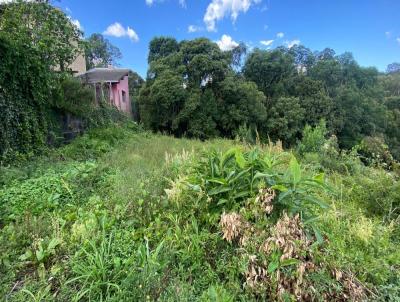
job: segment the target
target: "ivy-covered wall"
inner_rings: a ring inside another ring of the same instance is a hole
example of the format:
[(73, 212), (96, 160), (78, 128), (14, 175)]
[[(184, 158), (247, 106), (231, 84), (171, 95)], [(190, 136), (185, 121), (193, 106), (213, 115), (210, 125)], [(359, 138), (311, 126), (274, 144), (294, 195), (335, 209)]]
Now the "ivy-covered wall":
[(28, 153), (33, 152), (45, 144), (50, 121), (51, 119), (47, 104), (52, 85), (52, 75), (49, 68), (40, 58), (39, 54), (33, 49), (26, 45), (20, 45), (0, 36), (0, 143), (0, 159), (9, 158), (14, 156), (18, 153)]

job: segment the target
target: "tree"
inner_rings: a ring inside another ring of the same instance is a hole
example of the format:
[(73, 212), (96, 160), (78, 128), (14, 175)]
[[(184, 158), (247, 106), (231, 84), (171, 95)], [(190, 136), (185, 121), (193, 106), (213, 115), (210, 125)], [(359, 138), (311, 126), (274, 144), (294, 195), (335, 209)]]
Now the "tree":
[(177, 116), (182, 109), (188, 95), (182, 84), (182, 78), (177, 74), (172, 71), (167, 71), (150, 83), (146, 83), (140, 93), (141, 111), (142, 121), (146, 127), (157, 131), (180, 134), (178, 125), (176, 119)]
[(282, 50), (265, 51), (265, 50), (256, 49), (253, 53), (250, 54), (245, 63), (244, 68), (244, 75), (247, 79), (256, 83), (258, 87), (267, 97), (269, 99), (277, 95), (283, 94), (286, 88), (285, 85), (285, 81), (293, 75), (295, 74), (295, 69), (293, 57)]
[(391, 73), (399, 73), (400, 71), (400, 63), (395, 62), (390, 64), (387, 67), (387, 68), (386, 72), (390, 74)]
[(295, 45), (289, 49), (288, 50), (288, 54), (292, 56), (294, 61), (294, 63), (298, 70), (302, 71), (302, 70), (306, 71), (310, 69), (313, 65), (315, 63), (316, 59), (314, 55), (311, 50), (302, 45)]
[(140, 121), (139, 106), (138, 100), (139, 96), (140, 89), (141, 89), (145, 82), (143, 78), (138, 74), (135, 72), (130, 71), (129, 74), (129, 82), (128, 80), (129, 85), (130, 101), (131, 99), (133, 117), (135, 121)]
[(35, 0), (30, 2), (22, 1), (13, 2), (2, 6), (2, 14), (0, 20), (0, 30), (3, 34), (3, 36), (21, 44), (28, 45), (38, 51), (41, 55), (40, 59), (51, 67), (58, 68), (62, 71), (67, 71), (67, 67), (71, 64), (82, 50), (81, 32), (62, 11), (53, 7), (46, 1)]
[(259, 127), (265, 120), (264, 94), (259, 91), (254, 83), (249, 83), (235, 73), (233, 64), (238, 54), (234, 52), (224, 52), (220, 50), (217, 44), (207, 39), (203, 38), (177, 43), (174, 39), (159, 37), (151, 41), (149, 58), (150, 66), (146, 83), (141, 90), (139, 99), (141, 118), (145, 125), (153, 130), (169, 132), (178, 136), (184, 135), (204, 139), (219, 135), (233, 137), (241, 124), (253, 124)]
[(111, 42), (102, 35), (98, 33), (94, 33), (86, 40), (85, 49), (86, 64), (88, 69), (96, 67), (107, 67), (110, 65), (117, 65), (118, 60), (122, 58), (122, 55), (118, 47), (114, 46)]
[(296, 75), (289, 82), (287, 90), (288, 94), (299, 98), (301, 107), (305, 110), (306, 114), (304, 118), (304, 123), (314, 126), (318, 124), (321, 119), (327, 120), (330, 130), (334, 130), (336, 125), (335, 122), (334, 111), (335, 105), (333, 100), (326, 92), (322, 81), (315, 80), (303, 74)]
[(218, 102), (218, 127), (222, 136), (232, 137), (237, 130), (239, 125), (246, 125), (252, 128), (260, 127), (266, 120), (267, 117), (265, 105), (264, 107), (265, 98), (264, 94), (258, 90), (256, 84), (252, 82), (248, 82), (240, 78), (232, 76), (228, 76), (219, 84), (218, 95), (220, 102)]
[(264, 130), (273, 141), (282, 140), (284, 145), (287, 147), (293, 145), (300, 139), (302, 130), (305, 125), (304, 121), (305, 111), (301, 106), (299, 98), (293, 97), (281, 97), (274, 102), (274, 104), (270, 107), (269, 107), (267, 112), (268, 116)]
[(177, 52), (179, 48), (179, 45), (176, 39), (168, 37), (157, 37), (152, 39), (149, 46), (149, 50), (148, 61), (150, 63), (161, 58), (166, 57), (170, 55), (175, 52)]

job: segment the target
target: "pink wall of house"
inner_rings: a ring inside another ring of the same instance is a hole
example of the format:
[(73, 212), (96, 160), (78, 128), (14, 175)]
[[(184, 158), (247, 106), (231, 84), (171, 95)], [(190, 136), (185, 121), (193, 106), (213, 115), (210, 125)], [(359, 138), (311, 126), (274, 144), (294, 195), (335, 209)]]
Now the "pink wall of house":
[[(111, 95), (110, 98), (112, 99), (113, 103), (118, 109), (127, 113), (130, 115), (132, 114), (131, 105), (129, 95), (129, 93), (128, 76), (125, 76), (124, 78), (117, 83), (112, 83)], [(125, 97), (122, 96), (125, 95)]]

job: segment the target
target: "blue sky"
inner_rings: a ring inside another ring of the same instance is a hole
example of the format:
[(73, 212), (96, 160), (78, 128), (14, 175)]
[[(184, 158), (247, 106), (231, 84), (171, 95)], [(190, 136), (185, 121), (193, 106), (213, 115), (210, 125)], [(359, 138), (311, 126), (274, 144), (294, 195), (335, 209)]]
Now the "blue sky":
[(219, 42), (220, 47), (227, 49), (242, 41), (251, 47), (267, 48), (300, 43), (314, 50), (321, 50), (326, 47), (332, 47), (338, 54), (348, 50), (353, 53), (357, 61), (363, 66), (374, 66), (383, 72), (389, 63), (400, 61), (400, 0), (191, 0), (115, 0), (111, 1), (93, 0), (63, 0), (54, 3), (63, 9), (73, 20), (77, 20), (87, 36), (95, 32), (107, 34), (107, 38), (122, 50), (123, 58), (120, 62), (121, 66), (130, 68), (145, 77), (147, 69), (148, 42), (155, 36), (165, 35), (174, 37), (179, 40), (206, 37)]

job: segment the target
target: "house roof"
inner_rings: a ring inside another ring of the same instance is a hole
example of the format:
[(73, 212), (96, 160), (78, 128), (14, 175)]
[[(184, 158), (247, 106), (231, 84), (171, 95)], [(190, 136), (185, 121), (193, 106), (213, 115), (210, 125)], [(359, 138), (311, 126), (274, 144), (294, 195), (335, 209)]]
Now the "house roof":
[(128, 75), (130, 70), (129, 69), (111, 68), (93, 68), (84, 73), (79, 76), (81, 78), (88, 83), (110, 82), (112, 83), (119, 82), (123, 77)]

